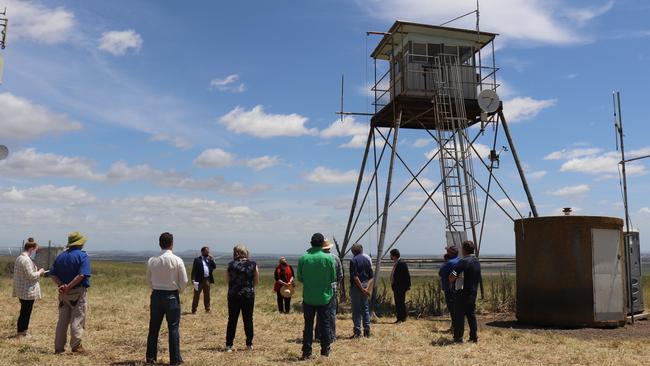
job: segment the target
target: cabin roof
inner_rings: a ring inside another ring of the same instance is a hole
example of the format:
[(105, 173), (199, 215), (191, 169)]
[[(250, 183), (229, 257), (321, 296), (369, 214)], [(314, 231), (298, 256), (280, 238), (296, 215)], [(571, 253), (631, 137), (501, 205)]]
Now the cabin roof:
[(433, 36), (463, 40), (475, 42), (482, 48), (491, 42), (498, 34), (486, 32), (477, 32), (474, 30), (448, 27), (431, 25), (402, 21), (398, 20), (392, 26), (379, 43), (371, 55), (372, 58), (383, 59), (387, 59), (390, 54), (392, 47), (400, 45), (404, 37), (409, 33), (416, 33)]

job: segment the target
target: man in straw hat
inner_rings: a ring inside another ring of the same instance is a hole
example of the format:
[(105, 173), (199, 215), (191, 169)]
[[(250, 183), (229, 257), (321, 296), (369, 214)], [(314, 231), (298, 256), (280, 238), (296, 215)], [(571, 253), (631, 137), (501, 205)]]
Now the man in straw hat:
[(318, 315), (317, 321), (322, 332), (320, 343), (322, 356), (328, 357), (330, 353), (330, 328), (329, 305), (334, 293), (332, 285), (336, 280), (336, 271), (334, 261), (329, 253), (325, 253), (322, 249), (325, 239), (321, 233), (314, 233), (311, 239), (311, 248), (299, 260), (297, 274), (297, 279), (303, 283), (303, 311), (305, 323), (303, 334), (302, 359), (309, 359), (312, 355), (312, 349), (314, 317)]
[(70, 344), (72, 352), (83, 353), (82, 338), (84, 331), (87, 308), (87, 289), (90, 285), (91, 270), (89, 257), (82, 249), (87, 240), (80, 232), (69, 233), (67, 249), (57, 256), (51, 268), (50, 276), (57, 286), (59, 295), (59, 315), (55, 335), (55, 353), (64, 353), (68, 326), (70, 329)]
[[(334, 342), (336, 339), (336, 316), (338, 308), (337, 290), (339, 284), (343, 279), (343, 275), (342, 264), (340, 258), (330, 251), (333, 247), (333, 243), (326, 238), (322, 248), (325, 253), (329, 253), (332, 257), (334, 261), (336, 269), (336, 282), (331, 284), (334, 290), (334, 295), (331, 300), (329, 305), (330, 327), (330, 342)], [(321, 330), (317, 321), (315, 333), (315, 338), (320, 340), (321, 334)]]

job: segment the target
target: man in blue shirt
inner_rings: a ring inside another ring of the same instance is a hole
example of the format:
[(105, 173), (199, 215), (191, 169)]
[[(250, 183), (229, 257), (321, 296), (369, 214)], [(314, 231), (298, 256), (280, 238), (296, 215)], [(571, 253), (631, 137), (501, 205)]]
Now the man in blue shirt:
[(449, 277), (450, 285), (454, 285), (460, 276), (463, 275), (462, 288), (456, 287), (456, 303), (453, 321), (454, 333), (454, 342), (463, 343), (464, 323), (464, 318), (467, 317), (470, 330), (469, 335), (470, 342), (477, 342), (477, 323), (475, 313), (477, 292), (481, 276), (481, 272), (480, 263), (475, 255), (475, 244), (471, 241), (464, 241), (462, 245), (463, 258), (457, 263)]
[(70, 328), (70, 344), (72, 352), (79, 353), (85, 352), (81, 342), (84, 331), (87, 305), (87, 289), (90, 285), (90, 260), (86, 252), (81, 249), (86, 242), (86, 238), (78, 232), (73, 232), (68, 237), (67, 249), (56, 258), (51, 268), (50, 276), (57, 286), (59, 295), (59, 314), (55, 336), (55, 354), (64, 352), (68, 328)]
[(351, 283), (350, 292), (350, 297), (352, 308), (352, 315), (354, 327), (354, 333), (353, 338), (361, 338), (361, 325), (363, 317), (363, 335), (370, 338), (370, 318), (369, 299), (371, 295), (370, 290), (373, 286), (373, 271), (371, 262), (368, 256), (363, 254), (363, 247), (359, 244), (354, 244), (351, 249), (353, 257), (350, 262), (350, 279)]
[(446, 306), (452, 320), (452, 325), (450, 329), (451, 331), (453, 328), (453, 319), (454, 317), (456, 290), (449, 285), (449, 276), (452, 272), (453, 269), (460, 260), (458, 256), (458, 250), (456, 246), (450, 246), (446, 248), (445, 262), (440, 268), (439, 272), (441, 287), (444, 293), (445, 297)]

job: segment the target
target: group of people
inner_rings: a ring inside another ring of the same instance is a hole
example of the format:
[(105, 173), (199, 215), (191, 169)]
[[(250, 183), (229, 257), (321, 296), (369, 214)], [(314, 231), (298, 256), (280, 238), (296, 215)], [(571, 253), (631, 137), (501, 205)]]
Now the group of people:
[(14, 274), (13, 295), (19, 299), (21, 306), (18, 320), (16, 337), (26, 337), (30, 335), (28, 330), (34, 301), (41, 298), (41, 292), (39, 278), (47, 274), (57, 286), (58, 298), (58, 319), (55, 334), (55, 353), (63, 353), (67, 342), (68, 328), (70, 332), (70, 343), (71, 351), (77, 353), (84, 353), (85, 351), (82, 345), (82, 337), (84, 332), (87, 306), (87, 290), (90, 285), (90, 261), (88, 255), (82, 249), (87, 239), (77, 231), (69, 235), (67, 249), (56, 257), (49, 271), (37, 267), (33, 260), (39, 248), (33, 238), (29, 238), (24, 245), (22, 253), (17, 258), (14, 265)]
[[(28, 336), (29, 322), (35, 300), (42, 298), (38, 279), (47, 274), (57, 286), (59, 315), (55, 335), (55, 354), (64, 352), (69, 328), (71, 352), (85, 353), (82, 343), (87, 307), (87, 292), (90, 285), (90, 259), (83, 249), (86, 239), (80, 232), (69, 234), (66, 250), (57, 256), (49, 271), (38, 269), (33, 260), (39, 245), (30, 237), (24, 245), (23, 251), (16, 260), (14, 268), (14, 296), (20, 300), (21, 307), (17, 325), (17, 337)], [(280, 313), (289, 313), (296, 278), (303, 286), (302, 308), (304, 319), (302, 346), (302, 359), (311, 359), (314, 336), (320, 343), (321, 356), (329, 357), (332, 342), (336, 341), (336, 317), (338, 306), (337, 290), (343, 280), (343, 268), (340, 258), (331, 252), (333, 245), (321, 233), (314, 233), (310, 241), (311, 247), (300, 257), (296, 271), (282, 256), (274, 273), (278, 309)], [(179, 331), (181, 312), (180, 295), (189, 282), (185, 265), (182, 259), (173, 253), (173, 234), (166, 232), (159, 236), (160, 253), (147, 261), (146, 279), (151, 289), (149, 326), (147, 340), (146, 363), (154, 363), (157, 359), (158, 338), (162, 322), (166, 317), (169, 336), (170, 365), (182, 364)], [(476, 296), (480, 275), (480, 264), (474, 254), (474, 245), (470, 240), (462, 243), (463, 259), (459, 258), (456, 246), (447, 248), (446, 262), (439, 272), (454, 330), (454, 341), (462, 342), (465, 316), (470, 328), (470, 341), (477, 342), (475, 307)], [(246, 246), (236, 245), (233, 249), (233, 259), (228, 263), (226, 271), (228, 314), (225, 351), (231, 353), (240, 312), (243, 319), (247, 350), (253, 350), (255, 290), (259, 282), (259, 270), (255, 261), (250, 259)], [(371, 337), (370, 300), (374, 278), (371, 260), (359, 243), (350, 248), (353, 255), (349, 267), (350, 289), (349, 294), (352, 307), (353, 338)], [(190, 278), (194, 288), (191, 312), (196, 313), (201, 293), (203, 294), (205, 311), (210, 313), (210, 284), (215, 283), (213, 273), (217, 267), (208, 247), (202, 247), (200, 256), (194, 259)], [(399, 250), (393, 248), (389, 254), (394, 263), (390, 277), (395, 303), (397, 323), (404, 322), (407, 317), (405, 301), (406, 293), (412, 285), (407, 263), (401, 259)]]

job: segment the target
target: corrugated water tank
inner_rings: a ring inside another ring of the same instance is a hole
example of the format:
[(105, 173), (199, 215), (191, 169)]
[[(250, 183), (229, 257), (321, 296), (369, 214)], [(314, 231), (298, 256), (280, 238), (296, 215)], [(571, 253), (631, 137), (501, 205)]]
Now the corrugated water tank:
[(589, 216), (553, 216), (551, 217), (525, 218), (515, 221), (516, 249), (517, 319), (522, 322), (544, 325), (569, 326), (619, 326), (625, 324), (626, 306), (625, 295), (625, 265), (623, 243), (623, 220), (618, 218)]

